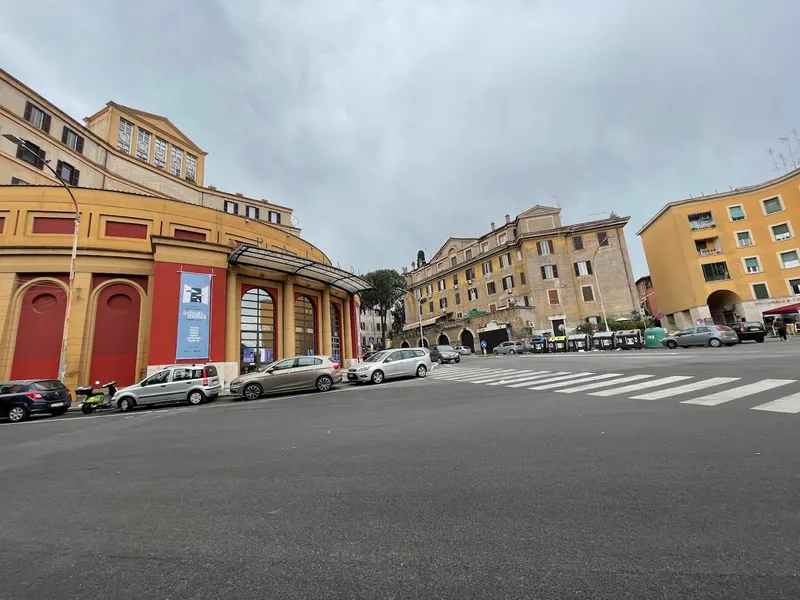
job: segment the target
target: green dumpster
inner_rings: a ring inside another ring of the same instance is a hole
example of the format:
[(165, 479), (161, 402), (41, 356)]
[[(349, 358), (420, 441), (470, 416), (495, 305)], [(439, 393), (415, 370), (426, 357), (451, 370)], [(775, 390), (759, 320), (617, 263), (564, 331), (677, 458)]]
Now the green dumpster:
[(663, 348), (662, 341), (666, 336), (666, 330), (660, 327), (646, 328), (644, 333), (645, 337), (645, 347), (649, 349), (654, 348)]

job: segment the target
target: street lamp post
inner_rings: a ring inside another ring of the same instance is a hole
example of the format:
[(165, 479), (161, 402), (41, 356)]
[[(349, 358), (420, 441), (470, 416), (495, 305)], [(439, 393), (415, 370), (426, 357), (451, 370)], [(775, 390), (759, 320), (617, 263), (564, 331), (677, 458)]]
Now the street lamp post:
[(592, 262), (597, 288), (598, 294), (598, 298), (600, 302), (603, 320), (604, 322), (604, 330), (608, 332), (609, 327), (604, 306), (600, 284), (599, 279), (597, 266), (596, 261), (596, 256), (599, 250), (604, 246), (598, 245), (592, 257)]
[[(72, 247), (69, 266), (68, 292), (66, 298), (65, 315), (59, 365), (59, 379), (63, 382), (66, 376), (66, 364), (68, 337), (73, 291), (75, 272), (75, 265), (79, 233), (80, 214), (77, 201), (70, 187), (58, 174), (50, 165), (48, 161), (43, 161), (43, 165), (47, 167), (53, 174), (58, 182), (65, 188), (70, 197), (74, 207), (74, 227)], [(6, 139), (28, 152), (32, 152), (28, 147), (26, 141), (12, 134), (2, 134)]]
[(423, 301), (421, 298), (417, 299), (414, 295), (412, 290), (406, 290), (406, 293), (410, 294), (414, 300), (418, 302), (419, 329), (420, 341), (420, 346), (424, 347), (423, 337), (422, 316), (422, 305)]

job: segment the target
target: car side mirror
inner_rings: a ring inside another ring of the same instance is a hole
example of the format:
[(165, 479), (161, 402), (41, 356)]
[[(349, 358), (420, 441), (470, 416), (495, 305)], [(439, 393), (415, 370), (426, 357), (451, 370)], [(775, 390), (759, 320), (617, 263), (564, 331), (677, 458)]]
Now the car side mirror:
[(388, 358), (383, 362), (388, 363), (394, 362), (392, 358)]

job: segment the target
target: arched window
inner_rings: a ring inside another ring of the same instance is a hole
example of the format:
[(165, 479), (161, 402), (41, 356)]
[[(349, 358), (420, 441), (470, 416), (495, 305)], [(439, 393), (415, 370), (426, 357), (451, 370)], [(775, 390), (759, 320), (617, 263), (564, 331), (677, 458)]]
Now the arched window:
[(299, 296), (295, 302), (295, 352), (297, 356), (306, 355), (312, 355), (316, 353), (316, 318), (314, 306), (310, 299), (305, 296)]
[(335, 304), (331, 303), (330, 308), (331, 333), (332, 337), (331, 344), (333, 359), (341, 363), (341, 351), (340, 328), (340, 320), (338, 306)]
[(267, 291), (254, 287), (243, 294), (241, 303), (240, 366), (242, 374), (256, 369), (259, 365), (271, 363), (275, 360), (274, 335), (274, 308), (273, 299)]

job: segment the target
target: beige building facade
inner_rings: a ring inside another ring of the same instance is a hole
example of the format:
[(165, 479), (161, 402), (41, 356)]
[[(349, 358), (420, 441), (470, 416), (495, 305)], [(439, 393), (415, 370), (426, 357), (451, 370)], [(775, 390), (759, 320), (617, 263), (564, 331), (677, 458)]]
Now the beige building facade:
[[(522, 339), (538, 332), (558, 333), (571, 330), (583, 323), (601, 321), (603, 307), (608, 319), (629, 315), (639, 307), (624, 231), (628, 218), (613, 215), (607, 219), (569, 225), (562, 223), (560, 209), (537, 205), (512, 219), (508, 214), (500, 228), (492, 224), (489, 232), (477, 238), (450, 238), (430, 260), (403, 273), (415, 299), (408, 295), (405, 304), (407, 319), (403, 337), (413, 344), (419, 343), (419, 322), (423, 325), (423, 344), (437, 343), (439, 339), (427, 339), (426, 328), (431, 332), (442, 328), (444, 323), (466, 324), (468, 320), (489, 315), (491, 321), (504, 324), (503, 312), (512, 309), (527, 316), (524, 326), (511, 327), (510, 338)], [(465, 342), (464, 335), (447, 336), (451, 344)]]

